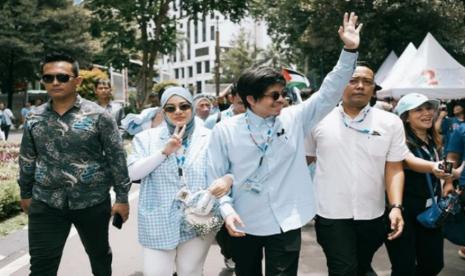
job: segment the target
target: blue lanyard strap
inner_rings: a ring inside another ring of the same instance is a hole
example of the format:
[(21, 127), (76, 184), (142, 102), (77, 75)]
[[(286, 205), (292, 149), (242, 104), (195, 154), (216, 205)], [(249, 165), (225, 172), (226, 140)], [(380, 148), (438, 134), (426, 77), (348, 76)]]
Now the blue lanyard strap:
[[(436, 205), (437, 205), (437, 203), (435, 195), (435, 189), (433, 189), (431, 174), (429, 173), (425, 173), (426, 178), (428, 186), (428, 188), (430, 192), (433, 204)], [(425, 159), (424, 156), (419, 149), (420, 148), (416, 148), (416, 152), (418, 155), (418, 157)], [(427, 149), (428, 154), (430, 154), (428, 150)], [(430, 160), (431, 158), (433, 156), (430, 156)]]
[(176, 154), (176, 159), (178, 168), (178, 172), (179, 176), (183, 176), (183, 168), (185, 163), (186, 157), (186, 153), (188, 148), (190, 144), (190, 139), (188, 138), (189, 139), (185, 139), (182, 144), (183, 147), (182, 152), (177, 151)]
[(381, 134), (379, 132), (365, 128), (358, 128), (353, 126), (352, 124), (355, 123), (362, 123), (366, 118), (371, 108), (367, 108), (363, 110), (362, 118), (358, 120), (350, 122), (347, 117), (343, 110), (340, 111), (342, 118), (342, 119), (344, 126), (348, 128), (364, 134), (376, 136), (381, 136)]
[(251, 128), (251, 124), (250, 124), (247, 112), (245, 114), (245, 118), (249, 134), (253, 142), (257, 147), (260, 151), (262, 155), (259, 162), (259, 166), (261, 166), (265, 155), (272, 141), (272, 137), (274, 124), (268, 129), (266, 138), (265, 142), (266, 141), (263, 145), (258, 144), (254, 136), (253, 135)]

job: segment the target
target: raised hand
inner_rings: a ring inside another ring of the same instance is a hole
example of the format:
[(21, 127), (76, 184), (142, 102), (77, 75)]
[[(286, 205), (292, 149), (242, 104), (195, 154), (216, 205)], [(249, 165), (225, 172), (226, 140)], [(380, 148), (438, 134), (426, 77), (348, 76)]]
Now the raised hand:
[(361, 24), (357, 25), (358, 16), (354, 12), (350, 12), (350, 16), (345, 12), (343, 20), (343, 25), (339, 27), (338, 33), (340, 37), (344, 44), (344, 48), (349, 49), (358, 49), (360, 42), (360, 31), (363, 25)]
[(165, 146), (165, 147), (162, 152), (167, 156), (177, 151), (182, 145), (182, 138), (184, 134), (186, 129), (186, 125), (182, 126), (184, 127), (176, 126), (176, 127), (173, 134), (168, 141)]

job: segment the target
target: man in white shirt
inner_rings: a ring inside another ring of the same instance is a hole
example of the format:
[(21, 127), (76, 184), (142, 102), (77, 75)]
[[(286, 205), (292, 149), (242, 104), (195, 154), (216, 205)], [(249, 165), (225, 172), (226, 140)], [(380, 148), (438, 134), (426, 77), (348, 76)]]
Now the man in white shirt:
[(361, 26), (356, 27), (357, 15), (345, 13), (343, 23), (338, 32), (344, 44), (344, 49), (334, 69), (325, 79), (318, 93), (301, 104), (283, 109), (285, 98), (285, 80), (281, 73), (269, 68), (260, 67), (246, 71), (238, 80), (237, 89), (247, 109), (245, 113), (220, 122), (213, 130), (209, 150), (209, 175), (212, 180), (229, 172), (235, 177), (230, 198), (224, 198), (221, 205), (221, 210), (228, 231), (234, 238), (232, 249), (236, 276), (248, 275), (253, 276), (262, 275), (261, 266), (264, 251), (265, 255), (265, 275), (297, 275), (297, 271), (301, 239), (300, 228), (315, 216), (313, 190), (305, 161), (304, 146), (304, 137), (337, 103), (354, 70)]

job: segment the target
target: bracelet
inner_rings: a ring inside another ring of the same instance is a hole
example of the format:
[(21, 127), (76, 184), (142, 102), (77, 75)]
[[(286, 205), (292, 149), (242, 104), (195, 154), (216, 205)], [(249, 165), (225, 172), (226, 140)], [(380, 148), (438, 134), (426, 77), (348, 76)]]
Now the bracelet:
[(390, 210), (393, 210), (391, 209), (397, 208), (401, 210), (402, 213), (404, 210), (404, 208), (402, 204), (391, 204), (390, 206)]

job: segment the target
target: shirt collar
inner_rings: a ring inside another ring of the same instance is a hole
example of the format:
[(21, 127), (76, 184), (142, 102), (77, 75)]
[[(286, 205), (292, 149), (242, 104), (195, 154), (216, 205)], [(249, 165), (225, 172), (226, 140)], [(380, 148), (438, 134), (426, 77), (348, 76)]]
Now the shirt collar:
[(259, 127), (264, 125), (269, 126), (273, 125), (275, 121), (276, 117), (277, 116), (270, 116), (266, 118), (263, 118), (254, 113), (251, 109), (247, 109), (247, 111), (246, 112), (250, 122), (252, 125), (257, 126)]
[[(81, 108), (82, 102), (83, 101), (81, 96), (78, 93), (76, 99), (76, 100), (73, 105), (75, 107), (79, 109)], [(52, 99), (50, 98), (47, 103), (46, 108), (46, 109), (50, 111), (53, 110), (52, 107)]]
[(356, 117), (352, 118), (346, 113), (345, 112), (343, 108), (343, 103), (341, 102), (337, 107), (341, 113), (342, 113), (349, 119), (353, 121), (355, 121), (361, 119), (362, 116), (372, 108), (369, 103), (362, 109)]

